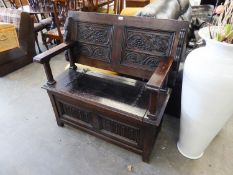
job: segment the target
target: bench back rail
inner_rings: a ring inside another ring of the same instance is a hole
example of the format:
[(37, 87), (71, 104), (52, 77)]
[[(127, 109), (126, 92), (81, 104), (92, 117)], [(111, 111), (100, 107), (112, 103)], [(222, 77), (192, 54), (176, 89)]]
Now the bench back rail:
[(173, 71), (178, 71), (178, 64), (182, 55), (183, 48), (185, 47), (186, 31), (188, 23), (187, 22), (171, 20), (164, 20), (142, 17), (126, 17), (114, 15), (103, 15), (103, 14), (75, 12), (71, 11), (68, 18), (66, 28), (67, 32), (65, 38), (66, 42), (75, 41), (78, 43), (72, 48), (72, 54), (75, 62), (91, 66), (109, 70), (122, 74), (144, 79), (149, 80), (151, 76), (161, 61), (165, 61), (170, 57), (174, 60)]

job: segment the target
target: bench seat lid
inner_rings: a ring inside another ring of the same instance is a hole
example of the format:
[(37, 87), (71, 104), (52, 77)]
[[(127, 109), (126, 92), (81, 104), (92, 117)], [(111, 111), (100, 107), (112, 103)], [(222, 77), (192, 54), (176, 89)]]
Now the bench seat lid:
[(92, 110), (100, 110), (100, 111), (104, 109), (113, 111), (119, 114), (126, 115), (137, 120), (142, 121), (148, 110), (149, 95), (146, 91), (144, 86), (145, 82), (115, 75), (108, 74), (94, 71), (88, 71), (81, 69), (76, 71), (68, 69), (60, 75), (57, 79), (57, 83), (53, 86), (45, 85), (42, 87), (50, 91), (57, 92), (64, 95), (74, 99), (82, 102), (81, 105), (87, 105), (86, 107)]

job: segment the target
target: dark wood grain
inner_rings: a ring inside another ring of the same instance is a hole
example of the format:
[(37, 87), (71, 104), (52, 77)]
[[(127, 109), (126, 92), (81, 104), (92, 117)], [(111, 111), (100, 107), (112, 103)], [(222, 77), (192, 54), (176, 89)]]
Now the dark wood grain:
[(39, 63), (43, 64), (49, 62), (51, 58), (52, 58), (60, 53), (64, 52), (66, 50), (72, 46), (72, 44), (73, 46), (75, 42), (69, 42), (65, 43), (62, 43), (42, 53), (37, 55), (33, 58), (33, 61)]
[(148, 89), (152, 89), (157, 90), (161, 89), (168, 75), (170, 70), (171, 70), (171, 65), (172, 67), (173, 59), (171, 58), (166, 59), (165, 61), (161, 61), (157, 69), (156, 69), (147, 83), (146, 86)]
[(126, 7), (144, 7), (150, 3), (150, 1), (148, 0), (126, 0)]
[[(168, 85), (169, 76), (175, 64), (179, 64), (179, 59), (185, 46), (185, 42), (180, 42), (186, 39), (188, 23), (174, 20), (159, 20), (151, 18), (131, 17), (124, 17), (113, 15), (103, 15), (91, 13), (75, 12), (69, 12), (65, 41), (69, 43), (60, 45), (52, 50), (38, 56), (34, 58), (35, 61), (45, 65), (49, 63), (50, 59), (57, 54), (67, 49), (71, 69), (65, 71), (57, 78), (54, 84), (52, 73), (45, 69), (48, 79), (48, 83), (42, 87), (47, 90), (54, 109), (57, 123), (60, 127), (66, 124), (80, 129), (115, 144), (142, 155), (142, 160), (148, 162), (154, 144), (161, 127), (164, 113), (166, 107), (170, 96), (171, 90)], [(82, 69), (79, 65), (76, 67), (75, 63), (78, 63), (98, 68), (114, 71), (118, 74), (116, 76), (87, 69)], [(173, 76), (174, 81), (177, 78)]]

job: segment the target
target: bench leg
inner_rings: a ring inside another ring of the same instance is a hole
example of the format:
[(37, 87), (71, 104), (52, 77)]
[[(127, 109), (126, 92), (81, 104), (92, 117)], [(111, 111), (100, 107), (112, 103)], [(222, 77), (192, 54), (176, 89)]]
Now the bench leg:
[(150, 157), (148, 153), (147, 155), (144, 151), (142, 157), (143, 162), (149, 163)]
[(58, 126), (63, 127), (64, 125), (64, 123), (60, 120), (58, 111), (57, 106), (54, 99), (54, 96), (47, 91), (48, 94), (53, 108), (55, 114), (56, 120)]
[(147, 126), (145, 126), (144, 131), (143, 144), (143, 148), (142, 159), (143, 161), (148, 163), (149, 162), (151, 153), (153, 149), (156, 137), (157, 129), (159, 129), (152, 125)]
[(64, 125), (64, 124), (60, 119), (56, 118), (57, 124), (58, 126), (63, 127)]

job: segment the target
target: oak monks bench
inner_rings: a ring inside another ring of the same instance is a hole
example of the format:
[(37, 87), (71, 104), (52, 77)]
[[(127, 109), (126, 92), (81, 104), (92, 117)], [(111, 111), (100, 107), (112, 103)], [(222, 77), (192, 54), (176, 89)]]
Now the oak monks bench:
[[(66, 23), (65, 42), (35, 57), (33, 61), (43, 64), (48, 81), (43, 87), (48, 93), (53, 107), (58, 126), (69, 125), (75, 127), (110, 142), (142, 155), (143, 161), (148, 162), (155, 141), (161, 127), (164, 113), (171, 91), (169, 84), (175, 80), (175, 74), (178, 70), (179, 62), (185, 48), (185, 44), (188, 26), (188, 22), (172, 20), (165, 20), (142, 17), (124, 17), (117, 15), (111, 15), (86, 12), (78, 12), (70, 11)], [(64, 72), (54, 80), (50, 66), (50, 59), (65, 50), (70, 63), (70, 68)], [(109, 74), (89, 69), (83, 69), (75, 64), (76, 63), (115, 72), (115, 74)], [(173, 76), (169, 76), (172, 72)]]

